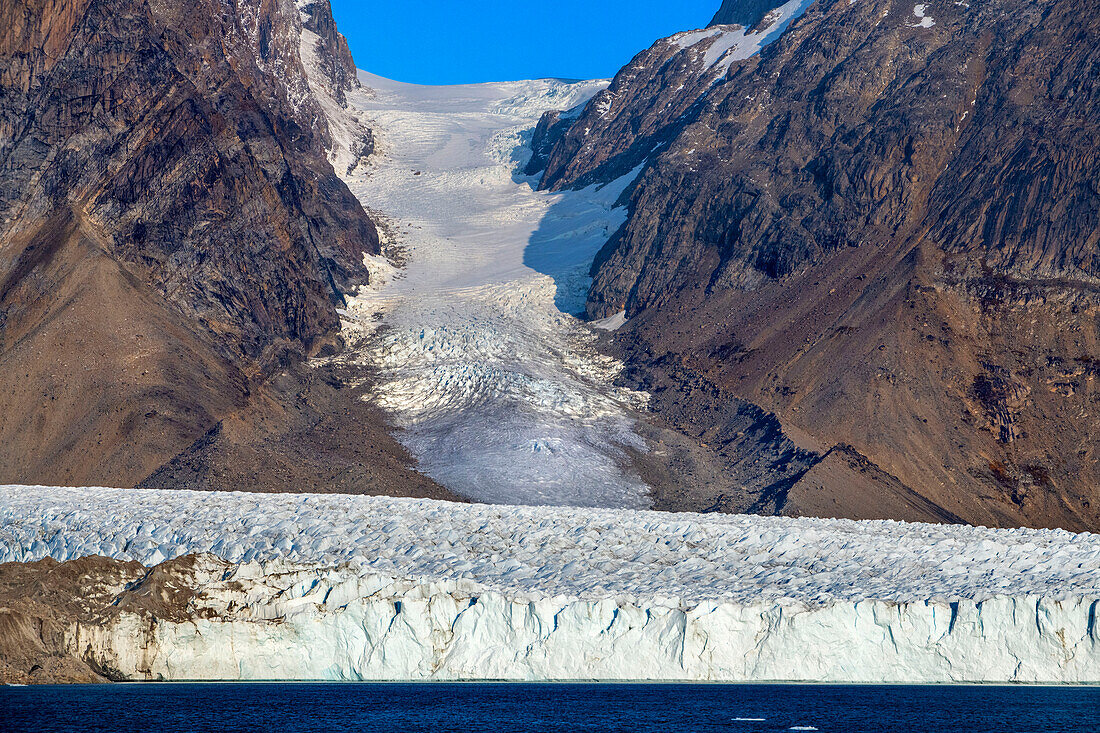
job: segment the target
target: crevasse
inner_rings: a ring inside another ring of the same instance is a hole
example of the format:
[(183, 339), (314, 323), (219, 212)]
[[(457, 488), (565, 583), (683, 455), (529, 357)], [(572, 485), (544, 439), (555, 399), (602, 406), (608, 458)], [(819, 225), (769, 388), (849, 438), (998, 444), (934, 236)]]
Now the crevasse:
[[(686, 607), (558, 598), (512, 600), (502, 594), (444, 582), (400, 583), (374, 574), (329, 586), (316, 571), (300, 571), (296, 584), (310, 588), (308, 596), (290, 597), (257, 566), (257, 580), (243, 582), (246, 603), (216, 579), (203, 601), (218, 612), (186, 622), (164, 623), (129, 614), (109, 626), (79, 627), (73, 643), (105, 668), (116, 670), (129, 679), (206, 680), (316, 679), (321, 680), (631, 680), (909, 682), (1034, 682), (1079, 683), (1100, 681), (1100, 659), (1095, 626), (1096, 600), (1051, 601), (1035, 597), (1000, 597), (983, 601), (904, 603), (881, 601), (842, 602), (815, 608), (775, 604), (700, 603)], [(239, 601), (234, 611), (226, 612), (229, 600)]]
[(200, 553), (204, 559), (174, 582), (193, 592), (193, 600), (168, 619), (128, 612), (71, 628), (69, 648), (128, 679), (559, 679), (762, 680), (898, 682), (1100, 682), (1100, 536), (1047, 530), (1008, 530), (901, 523), (482, 505), (353, 496), (275, 495), (0, 486), (0, 561), (66, 560), (99, 554), (152, 565), (184, 555)]

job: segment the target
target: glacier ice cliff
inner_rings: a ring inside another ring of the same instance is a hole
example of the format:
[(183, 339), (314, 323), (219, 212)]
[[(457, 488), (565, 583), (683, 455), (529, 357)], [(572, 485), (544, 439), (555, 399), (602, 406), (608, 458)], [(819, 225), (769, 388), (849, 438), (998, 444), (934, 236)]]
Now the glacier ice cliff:
[(261, 679), (382, 680), (556, 679), (749, 681), (762, 680), (873, 682), (1094, 682), (1100, 679), (1100, 659), (1095, 628), (1096, 601), (1054, 601), (1028, 596), (951, 603), (870, 601), (842, 602), (816, 607), (760, 603), (705, 602), (683, 605), (657, 600), (643, 606), (614, 599), (586, 600), (563, 597), (520, 599), (455, 581), (401, 581), (372, 574), (348, 575), (346, 569), (271, 564), (210, 568), (196, 578), (203, 592), (187, 621), (163, 622), (131, 613), (109, 624), (76, 627), (72, 645), (124, 679), (192, 680)]
[(327, 680), (490, 679), (772, 680), (870, 682), (1100, 682), (1100, 537), (1056, 531), (1006, 530), (909, 524), (464, 505), (364, 497), (293, 496), (4, 487), (0, 489), (0, 561), (64, 560), (98, 554), (150, 564), (197, 553), (195, 563), (161, 565), (189, 601), (174, 613), (117, 612), (96, 623), (76, 623), (70, 631), (69, 647), (119, 679), (323, 679)]

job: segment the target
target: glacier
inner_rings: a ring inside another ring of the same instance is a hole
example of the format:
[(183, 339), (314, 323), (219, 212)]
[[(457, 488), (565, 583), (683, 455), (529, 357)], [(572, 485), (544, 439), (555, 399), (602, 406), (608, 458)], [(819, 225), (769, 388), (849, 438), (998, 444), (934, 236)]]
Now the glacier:
[[(324, 105), (335, 130), (368, 123), (379, 151), (366, 164), (345, 172), (347, 141), (336, 144), (337, 169), (351, 190), (382, 224), (386, 253), (402, 261), (402, 268), (385, 273), (354, 294), (341, 314), (348, 351), (335, 358), (345, 365), (362, 368), (373, 379), (372, 398), (399, 430), (395, 435), (413, 454), (421, 471), (460, 495), (484, 502), (644, 508), (650, 505), (648, 488), (631, 465), (631, 453), (648, 451), (634, 424), (647, 396), (615, 385), (622, 365), (595, 349), (596, 335), (572, 314), (583, 310), (594, 255), (627, 218), (621, 197), (641, 168), (608, 185), (560, 193), (537, 191), (537, 178), (521, 174), (532, 153), (529, 143), (539, 117), (548, 109), (578, 107), (609, 83), (604, 81), (567, 82), (553, 79), (440, 87), (405, 84), (359, 71), (362, 88), (348, 93), (348, 110)], [(386, 264), (370, 261), (371, 272)]]
[(185, 618), (161, 619), (122, 613), (109, 623), (76, 625), (70, 645), (126, 679), (203, 680), (310, 679), (337, 680), (629, 680), (1100, 683), (1100, 536), (1052, 530), (1009, 530), (881, 522), (704, 515), (570, 508), (498, 506), (351, 496), (229, 494), (8, 486), (0, 488), (0, 561), (65, 560), (97, 554), (152, 565), (189, 554), (200, 558), (183, 582), (195, 591)]

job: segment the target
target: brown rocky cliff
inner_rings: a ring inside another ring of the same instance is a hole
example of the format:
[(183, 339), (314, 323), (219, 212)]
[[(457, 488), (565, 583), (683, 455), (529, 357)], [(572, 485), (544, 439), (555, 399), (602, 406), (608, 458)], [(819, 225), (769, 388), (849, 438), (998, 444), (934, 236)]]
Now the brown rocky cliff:
[[(379, 252), (375, 226), (326, 160), (329, 130), (299, 56), (304, 22), (292, 0), (164, 2), (160, 0), (0, 0), (0, 325), (0, 408), (7, 417), (0, 425), (0, 482), (135, 485), (227, 419), (257, 403), (274, 404), (266, 380), (289, 362), (340, 348), (336, 309), (345, 291), (366, 280), (362, 254)], [(306, 21), (333, 55), (327, 64), (334, 90), (354, 83), (354, 66), (323, 2), (310, 4)], [(397, 454), (395, 472), (408, 471), (407, 459)]]
[(1100, 6), (1054, 0), (987, 0), (968, 4), (928, 3), (921, 18), (911, 2), (818, 0), (780, 38), (750, 59), (732, 63), (728, 73), (704, 68), (700, 57), (710, 40), (686, 49), (664, 40), (636, 58), (554, 146), (543, 182), (554, 189), (614, 178), (649, 160), (630, 196), (630, 219), (597, 258), (588, 310), (596, 318), (625, 309), (633, 319), (616, 341), (636, 365), (680, 370), (713, 383), (717, 392), (756, 403), (823, 446), (848, 444), (890, 475), (946, 511), (975, 523), (1100, 528), (1097, 395), (1091, 367), (1096, 357), (1100, 227), (1100, 128), (1091, 113), (1100, 101)]
[(50, 558), (33, 563), (0, 563), (0, 683), (33, 684), (82, 683), (106, 682), (121, 677), (95, 660), (89, 648), (80, 646), (80, 628), (102, 629), (125, 614), (136, 619), (148, 634), (160, 623), (193, 620), (211, 615), (202, 605), (202, 590), (197, 578), (210, 573), (225, 573), (230, 564), (208, 555), (190, 555), (167, 561), (151, 569), (136, 563), (95, 556), (60, 563)]
[[(310, 353), (329, 337), (338, 324), (330, 302), (362, 277), (361, 252), (378, 250), (373, 225), (324, 160), (324, 131), (309, 126), (317, 118), (297, 56), (297, 36), (284, 26), (298, 22), (296, 12), (288, 18), (271, 3), (243, 4), (237, 16), (216, 12), (202, 2), (153, 4), (99, 0), (56, 9), (65, 27), (55, 28), (52, 13), (11, 2), (3, 14), (14, 19), (7, 37), (0, 202), (8, 241), (62, 207), (71, 207), (103, 230), (117, 259), (131, 267), (183, 313), (198, 320), (236, 354), (256, 359), (286, 348)], [(50, 43), (65, 49), (54, 56)]]
[(321, 69), (332, 95), (341, 105), (346, 106), (346, 92), (359, 87), (356, 66), (346, 39), (338, 30), (332, 15), (330, 0), (311, 0), (301, 6), (304, 28), (318, 36), (317, 45), (317, 56), (321, 65)]

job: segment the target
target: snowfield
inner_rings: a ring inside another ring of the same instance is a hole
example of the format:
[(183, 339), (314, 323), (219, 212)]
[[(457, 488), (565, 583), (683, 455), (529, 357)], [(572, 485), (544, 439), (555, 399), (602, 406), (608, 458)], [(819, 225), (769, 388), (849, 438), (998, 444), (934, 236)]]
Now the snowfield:
[(234, 565), (208, 562), (195, 581), (202, 592), (192, 622), (170, 623), (125, 616), (113, 625), (79, 628), (76, 643), (135, 679), (621, 679), (1100, 682), (1100, 536), (1059, 531), (1006, 530), (910, 524), (540, 507), (494, 506), (350, 496), (227, 494), (11, 486), (0, 488), (0, 561), (61, 560), (96, 554), (153, 564), (187, 553), (210, 553)]
[(576, 108), (608, 83), (544, 80), (449, 87), (426, 87), (398, 83), (360, 72), (363, 89), (349, 93), (349, 111), (325, 107), (344, 137), (333, 155), (342, 174), (355, 122), (372, 128), (380, 152), (344, 177), (351, 190), (382, 222), (388, 251), (404, 261), (400, 270), (371, 257), (372, 286), (359, 292), (344, 312), (346, 339), (355, 346), (340, 359), (363, 365), (379, 376), (373, 397), (400, 430), (397, 436), (416, 457), (421, 470), (445, 486), (473, 499), (495, 503), (645, 508), (648, 488), (630, 469), (629, 450), (644, 451), (647, 444), (634, 432), (632, 410), (644, 406), (647, 397), (612, 385), (622, 366), (593, 350), (594, 333), (573, 315), (583, 309), (593, 257), (627, 216), (617, 202), (637, 171), (610, 185), (565, 193), (536, 192), (537, 180), (519, 174), (530, 156), (529, 139), (539, 118), (546, 110)]

